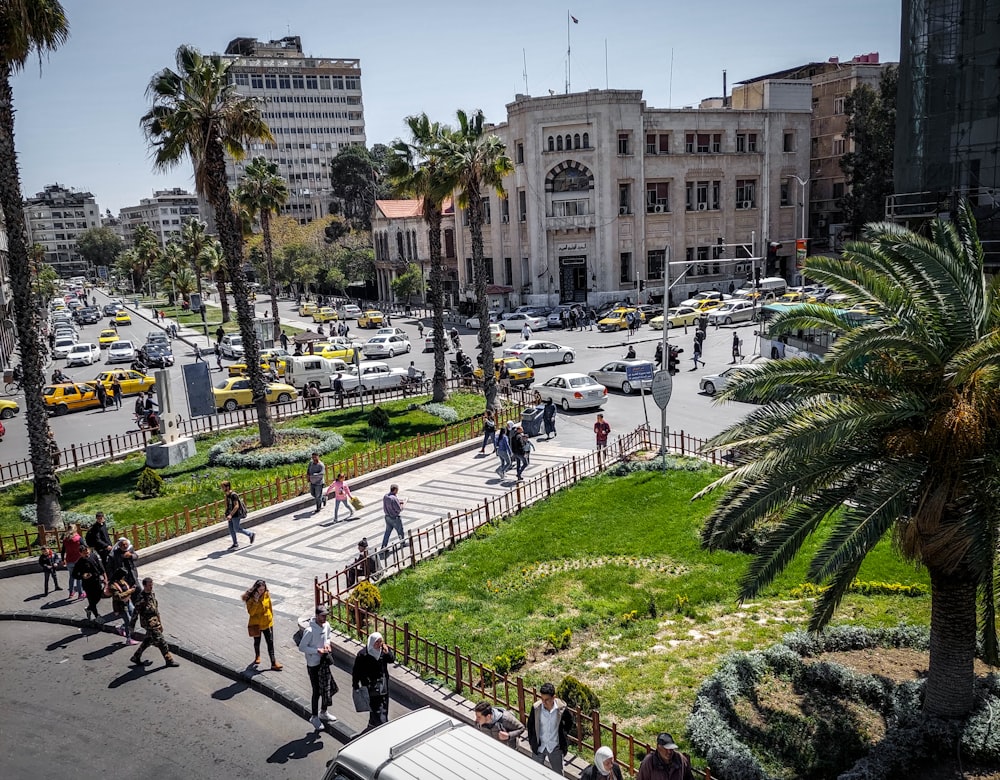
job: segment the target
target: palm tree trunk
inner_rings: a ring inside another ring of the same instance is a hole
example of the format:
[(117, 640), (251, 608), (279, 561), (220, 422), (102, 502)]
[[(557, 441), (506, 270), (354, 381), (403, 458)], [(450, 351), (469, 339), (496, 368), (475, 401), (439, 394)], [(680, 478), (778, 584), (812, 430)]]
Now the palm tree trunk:
[(216, 288), (220, 298), (220, 303), (222, 315), (222, 323), (228, 323), (231, 319), (229, 304), (226, 289), (226, 278), (224, 273), (215, 273)]
[(975, 582), (961, 575), (950, 575), (929, 569), (932, 594), (930, 638), (930, 663), (924, 699), (924, 710), (926, 714), (947, 718), (963, 718), (971, 709), (974, 698), (974, 662), (976, 646), (977, 627)]
[(443, 277), (440, 209), (432, 207), (428, 213), (430, 253), (430, 301), (432, 312), (432, 331), (434, 342), (434, 367), (432, 401), (440, 403), (447, 399), (446, 350), (443, 315)]
[(8, 241), (9, 271), (14, 308), (14, 318), (19, 344), (25, 401), (25, 415), (34, 480), (38, 523), (48, 529), (56, 529), (61, 521), (61, 487), (52, 461), (48, 415), (42, 399), (42, 391), (45, 381), (43, 364), (45, 351), (41, 338), (40, 312), (32, 294), (28, 241), (22, 208), (21, 190), (14, 138), (13, 102), (10, 66), (0, 61), (0, 210), (4, 214)]
[(497, 409), (498, 386), (494, 366), (494, 355), (489, 330), (489, 306), (485, 290), (487, 277), (484, 256), (482, 230), (483, 219), (482, 206), (477, 187), (471, 190), (468, 207), (469, 223), (472, 247), (472, 254), (475, 282), (475, 294), (478, 306), (479, 325), (478, 336), (479, 360), (483, 372), (484, 382), (483, 387), (487, 409)]
[(260, 365), (260, 351), (254, 326), (255, 312), (249, 300), (248, 289), (243, 271), (243, 245), (242, 234), (234, 211), (226, 179), (224, 155), (221, 143), (216, 139), (208, 144), (206, 151), (206, 167), (208, 196), (215, 212), (216, 223), (226, 262), (227, 271), (237, 310), (237, 317), (244, 350), (244, 356), (257, 414), (260, 441), (263, 448), (275, 444), (275, 431), (269, 412), (266, 396), (266, 385)]
[(277, 300), (278, 289), (274, 270), (272, 241), (270, 227), (270, 212), (265, 209), (261, 211), (260, 216), (264, 245), (266, 264), (269, 281), (269, 289), (271, 300), (272, 317), (276, 331), (280, 333), (280, 323)]

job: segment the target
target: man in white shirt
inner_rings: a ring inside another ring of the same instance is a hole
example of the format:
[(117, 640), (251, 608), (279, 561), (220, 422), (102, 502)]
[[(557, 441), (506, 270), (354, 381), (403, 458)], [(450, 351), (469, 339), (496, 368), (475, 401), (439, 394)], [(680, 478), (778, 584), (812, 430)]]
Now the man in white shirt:
[(304, 631), (298, 646), (300, 651), (305, 654), (308, 674), (311, 686), (311, 724), (318, 730), (323, 727), (323, 723), (336, 721), (336, 717), (327, 711), (326, 706), (320, 712), (319, 707), (321, 695), (320, 674), (321, 656), (330, 653), (332, 635), (330, 626), (327, 622), (328, 610), (327, 606), (322, 604), (316, 608), (314, 617)]
[(544, 683), (539, 690), (539, 699), (535, 701), (529, 714), (527, 727), (529, 744), (531, 748), (533, 760), (543, 765), (547, 757), (551, 770), (562, 776), (563, 763), (568, 747), (568, 735), (575, 725), (565, 702), (555, 697), (555, 687), (550, 683)]
[(522, 339), (525, 341), (531, 340), (533, 334), (529, 325), (526, 321), (521, 331)]

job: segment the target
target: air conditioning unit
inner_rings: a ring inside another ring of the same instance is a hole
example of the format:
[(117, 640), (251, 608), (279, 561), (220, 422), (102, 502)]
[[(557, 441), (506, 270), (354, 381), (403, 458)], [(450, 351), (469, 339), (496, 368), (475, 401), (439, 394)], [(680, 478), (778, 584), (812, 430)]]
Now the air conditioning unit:
[(509, 223), (509, 215), (505, 214), (501, 216), (501, 222), (505, 224)]
[(708, 204), (706, 203), (699, 203), (697, 206), (697, 210), (702, 211), (704, 211), (708, 209)]
[(628, 207), (622, 206), (619, 209), (619, 215), (627, 215), (629, 212)]
[(657, 213), (662, 213), (665, 211), (665, 207), (661, 204), (657, 204), (654, 208), (654, 212)]
[(746, 209), (751, 209), (753, 206), (752, 201), (745, 201), (741, 202), (740, 207), (745, 210)]

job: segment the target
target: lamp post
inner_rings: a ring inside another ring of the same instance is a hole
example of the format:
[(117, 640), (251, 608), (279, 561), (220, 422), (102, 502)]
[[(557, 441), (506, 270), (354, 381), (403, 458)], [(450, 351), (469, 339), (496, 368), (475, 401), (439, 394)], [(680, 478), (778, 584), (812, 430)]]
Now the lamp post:
[(806, 189), (811, 180), (807, 178), (803, 179), (796, 175), (792, 175), (800, 185), (801, 191), (801, 227), (800, 238), (804, 239), (808, 239), (807, 231), (806, 216), (807, 198), (806, 200), (807, 191)]

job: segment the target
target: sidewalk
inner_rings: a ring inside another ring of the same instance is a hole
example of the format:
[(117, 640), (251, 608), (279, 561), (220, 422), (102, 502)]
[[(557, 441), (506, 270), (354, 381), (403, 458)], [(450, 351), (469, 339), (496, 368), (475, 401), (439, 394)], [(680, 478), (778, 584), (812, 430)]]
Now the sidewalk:
[[(139, 575), (153, 577), (168, 641), (181, 658), (194, 661), (232, 679), (245, 682), (306, 718), (309, 712), (309, 687), (303, 660), (292, 639), (302, 620), (312, 616), (314, 603), (313, 577), (340, 570), (355, 557), (357, 541), (365, 535), (373, 548), (380, 546), (385, 525), (380, 503), (391, 482), (399, 482), (401, 497), (409, 499), (403, 513), (405, 530), (429, 526), (450, 511), (461, 510), (512, 488), (513, 479), (499, 480), (494, 470), (499, 462), (465, 442), (446, 458), (432, 455), (417, 460), (402, 477), (376, 472), (356, 492), (366, 505), (354, 519), (333, 523), (333, 502), (316, 515), (303, 498), (292, 499), (278, 518), (252, 526), (257, 535), (254, 544), (241, 535), (239, 550), (230, 551), (228, 534), (182, 550), (148, 564), (139, 559)], [(0, 590), (0, 620), (41, 620), (77, 626), (84, 635), (96, 630), (84, 621), (84, 601), (64, 601), (65, 591), (42, 597), (43, 575), (39, 572), (5, 579)], [(558, 414), (558, 436), (550, 441), (537, 436), (527, 477), (585, 454), (593, 448), (593, 412)], [(253, 646), (246, 630), (247, 617), (240, 595), (258, 578), (267, 580), (274, 604), (276, 653), (286, 670), (272, 673), (265, 657), (259, 671), (252, 668)], [(390, 718), (429, 703), (471, 721), (470, 709), (449, 691), (428, 685), (402, 668), (395, 668)], [(354, 712), (351, 703), (350, 658), (359, 647), (347, 641), (338, 642), (337, 682), (340, 689), (331, 710), (339, 719), (328, 728), (337, 737), (345, 741), (365, 727), (368, 715)], [(108, 664), (117, 671), (126, 665), (131, 649), (123, 645)], [(158, 654), (152, 647), (145, 655), (158, 666)], [(110, 613), (110, 601), (104, 600), (100, 610)], [(60, 572), (60, 584), (66, 588), (66, 572)]]

